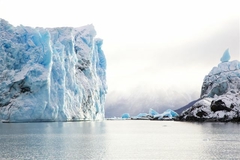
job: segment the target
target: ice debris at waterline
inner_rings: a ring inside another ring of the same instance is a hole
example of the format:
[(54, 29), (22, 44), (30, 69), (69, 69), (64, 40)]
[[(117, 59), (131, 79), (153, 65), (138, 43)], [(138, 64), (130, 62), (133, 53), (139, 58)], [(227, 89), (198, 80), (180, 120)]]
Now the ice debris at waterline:
[(68, 27), (54, 28), (34, 28), (22, 26), (15, 27), (4, 20), (0, 18), (0, 83), (0, 119), (11, 122), (40, 121), (58, 121), (81, 120), (92, 120), (104, 118), (104, 111), (105, 95), (107, 90), (106, 79), (106, 60), (103, 52), (101, 48), (103, 40), (94, 38), (96, 34), (93, 24), (77, 28)]
[(230, 58), (230, 55), (227, 49), (221, 59), (221, 63), (217, 67), (213, 67), (209, 74), (205, 76), (204, 81), (202, 87), (200, 100), (198, 101), (191, 107), (182, 113), (180, 117), (181, 120), (196, 121), (240, 121), (240, 62), (236, 60), (228, 62)]
[(136, 116), (131, 117), (132, 120), (172, 120), (178, 117), (179, 115), (174, 111), (170, 109), (167, 110), (160, 114), (156, 111), (151, 108), (149, 110), (149, 114), (145, 113), (140, 113)]
[(159, 113), (153, 109), (151, 107), (149, 110), (149, 114), (152, 116), (158, 115)]
[(123, 116), (120, 118), (125, 119), (129, 119), (130, 118), (130, 114), (129, 113), (125, 113), (121, 115)]
[(152, 119), (152, 116), (150, 114), (144, 113), (140, 113), (136, 116), (131, 117), (132, 120), (147, 120)]
[(179, 116), (178, 113), (177, 113), (174, 111), (170, 109), (168, 109), (161, 114), (157, 114), (153, 116), (153, 119), (156, 120), (168, 120), (169, 118), (169, 120), (177, 118)]

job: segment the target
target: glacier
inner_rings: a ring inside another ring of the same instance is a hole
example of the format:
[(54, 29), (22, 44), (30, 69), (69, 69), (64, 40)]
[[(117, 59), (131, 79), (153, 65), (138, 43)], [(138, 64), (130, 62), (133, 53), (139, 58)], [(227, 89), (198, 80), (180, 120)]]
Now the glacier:
[(107, 94), (106, 73), (106, 59), (102, 47), (103, 39), (95, 38), (96, 32), (93, 25), (88, 25), (76, 28), (70, 27), (48, 28), (43, 28), (39, 27), (35, 28), (21, 25), (16, 27), (10, 24), (5, 19), (0, 19), (0, 98), (0, 119), (9, 122), (23, 122), (46, 121), (66, 121), (89, 120), (99, 120), (104, 119), (104, 113), (105, 95)]
[(181, 113), (180, 118), (181, 120), (194, 121), (240, 121), (240, 62), (236, 60), (230, 61), (230, 56), (228, 48), (224, 53), (220, 61), (222, 62), (218, 64), (218, 66), (212, 68), (208, 75), (205, 76), (202, 86), (200, 99), (196, 103), (192, 104), (194, 105)]

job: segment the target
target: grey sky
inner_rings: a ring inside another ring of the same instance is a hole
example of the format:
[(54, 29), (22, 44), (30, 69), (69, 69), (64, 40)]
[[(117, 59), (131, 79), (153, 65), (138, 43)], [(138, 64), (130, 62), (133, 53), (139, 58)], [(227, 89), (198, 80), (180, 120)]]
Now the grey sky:
[(212, 68), (218, 64), (224, 51), (229, 48), (232, 59), (240, 59), (239, 51), (240, 45), (239, 34), (239, 2), (236, 0), (203, 0), (199, 1), (183, 0), (171, 0), (167, 1), (155, 0), (141, 0), (137, 1), (133, 0), (87, 0), (60, 0), (56, 1), (42, 0), (0, 0), (0, 17), (5, 19), (15, 25), (23, 24), (23, 25), (47, 27), (68, 26), (76, 27), (92, 23), (97, 31), (97, 37), (104, 39), (103, 48), (108, 62), (107, 79), (109, 88), (106, 103), (106, 110), (107, 116), (121, 116), (122, 112), (130, 112), (130, 114), (136, 114), (139, 112), (147, 112), (150, 106), (160, 112), (168, 108), (174, 109), (183, 105), (199, 97), (201, 87), (203, 78)]
[[(153, 108), (161, 112), (168, 108), (175, 109), (184, 105), (195, 99), (199, 98), (202, 84), (204, 76), (209, 73), (212, 68), (220, 63), (220, 59), (224, 51), (225, 51), (228, 47), (231, 55), (231, 60), (238, 59), (239, 61), (239, 50), (240, 46), (239, 35), (239, 18), (230, 18), (215, 30), (211, 33), (179, 45), (171, 44), (171, 46), (161, 46), (144, 50), (145, 48), (138, 45), (133, 52), (141, 53), (142, 57), (135, 59), (134, 54), (129, 56), (127, 51), (121, 53), (120, 51), (116, 59), (109, 62), (111, 66), (117, 69), (113, 69), (112, 72), (117, 77), (118, 81), (114, 81), (110, 86), (120, 86), (121, 90), (110, 90), (106, 106), (107, 116), (114, 116), (114, 111), (120, 116), (122, 112), (129, 112), (133, 114), (137, 114), (137, 112), (147, 112), (149, 108)], [(121, 71), (127, 69), (130, 68), (134, 71), (122, 75), (114, 72), (118, 69)], [(121, 57), (123, 61), (118, 61)]]

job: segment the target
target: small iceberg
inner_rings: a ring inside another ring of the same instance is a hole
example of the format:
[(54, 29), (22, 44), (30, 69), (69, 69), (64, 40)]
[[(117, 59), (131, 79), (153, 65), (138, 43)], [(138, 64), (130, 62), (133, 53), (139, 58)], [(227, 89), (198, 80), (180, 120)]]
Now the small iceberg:
[(151, 108), (149, 110), (149, 115), (154, 116), (159, 114), (159, 113)]
[(152, 116), (146, 113), (140, 113), (136, 116), (130, 118), (133, 120), (148, 120), (152, 119)]
[(161, 114), (158, 114), (153, 116), (153, 120), (172, 120), (179, 116), (178, 113), (177, 113), (174, 111), (170, 109), (169, 109), (165, 111)]
[(124, 119), (130, 119), (130, 114), (128, 113), (124, 113), (124, 115), (123, 113), (121, 118)]

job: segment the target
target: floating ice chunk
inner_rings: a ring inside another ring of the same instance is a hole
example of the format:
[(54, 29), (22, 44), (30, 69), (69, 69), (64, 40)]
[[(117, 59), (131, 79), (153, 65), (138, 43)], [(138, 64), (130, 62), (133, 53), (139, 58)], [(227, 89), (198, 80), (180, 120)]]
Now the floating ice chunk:
[(169, 109), (165, 111), (161, 114), (154, 115), (154, 119), (160, 119), (158, 120), (168, 119), (172, 119), (179, 116), (178, 113), (177, 113), (174, 111), (170, 109)]
[(136, 116), (139, 117), (145, 117), (149, 114), (145, 113), (140, 113)]
[(177, 113), (174, 111), (170, 109), (166, 110), (164, 113), (168, 114), (169, 113), (172, 117), (176, 117), (179, 116), (178, 113)]
[(151, 108), (149, 110), (149, 115), (154, 116), (155, 115), (157, 115), (160, 114)]
[(228, 62), (230, 59), (229, 49), (227, 49), (224, 53), (220, 60), (222, 61), (220, 62)]
[(146, 113), (139, 113), (138, 115), (131, 118), (132, 119), (147, 119), (145, 120), (150, 119), (152, 118), (152, 116)]
[(130, 114), (129, 113), (125, 113), (122, 115), (122, 119), (126, 119), (130, 118)]

